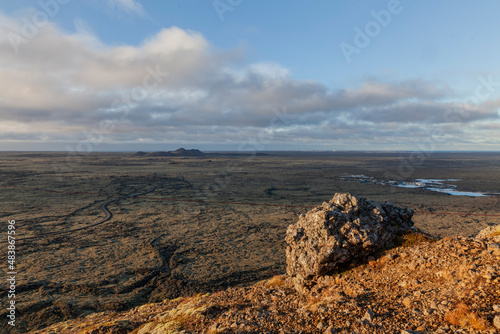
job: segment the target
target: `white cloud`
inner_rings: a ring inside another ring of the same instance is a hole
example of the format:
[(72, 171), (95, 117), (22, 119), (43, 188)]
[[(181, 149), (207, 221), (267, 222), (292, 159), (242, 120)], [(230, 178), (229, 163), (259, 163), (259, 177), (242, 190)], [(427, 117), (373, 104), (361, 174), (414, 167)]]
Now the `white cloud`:
[(98, 38), (95, 34), (91, 27), (89, 26), (87, 22), (81, 19), (77, 18), (76, 17), (73, 21), (75, 28), (75, 29), (78, 34), (80, 38), (85, 44), (92, 45), (95, 47), (99, 47), (102, 45), (101, 44)]
[(146, 17), (148, 16), (146, 12), (144, 11), (143, 7), (138, 1), (132, 0), (106, 0), (109, 6), (113, 8), (117, 8), (126, 12), (130, 13), (134, 13), (139, 16), (142, 17)]

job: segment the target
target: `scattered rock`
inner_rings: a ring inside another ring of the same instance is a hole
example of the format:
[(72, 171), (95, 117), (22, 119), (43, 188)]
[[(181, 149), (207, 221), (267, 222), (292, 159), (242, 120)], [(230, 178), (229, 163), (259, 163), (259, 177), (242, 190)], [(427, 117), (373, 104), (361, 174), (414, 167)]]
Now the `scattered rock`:
[(403, 299), (403, 305), (407, 308), (411, 308), (412, 304), (412, 302), (410, 298), (407, 297)]
[(500, 316), (495, 316), (494, 320), (493, 321), (494, 326), (498, 329), (500, 329)]
[(498, 243), (488, 243), (487, 247), (488, 251), (492, 253), (492, 254), (496, 256), (500, 256), (500, 244)]
[(332, 326), (330, 326), (325, 330), (324, 334), (335, 334), (337, 333)]
[(371, 323), (372, 323), (375, 317), (373, 311), (370, 309), (368, 309), (365, 314), (361, 320), (365, 320)]

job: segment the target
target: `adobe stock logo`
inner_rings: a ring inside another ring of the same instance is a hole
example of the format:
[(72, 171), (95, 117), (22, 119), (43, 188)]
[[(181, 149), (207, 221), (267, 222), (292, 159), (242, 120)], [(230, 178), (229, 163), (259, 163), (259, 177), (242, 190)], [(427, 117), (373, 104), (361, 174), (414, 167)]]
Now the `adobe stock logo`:
[(21, 20), (22, 24), (20, 28), (19, 32), (10, 32), (7, 36), (15, 53), (18, 54), (20, 45), (28, 43), (29, 41), (37, 36), (41, 28), (45, 27), (49, 22), (49, 17), (52, 18), (58, 14), (60, 10), (60, 5), (64, 5), (70, 2), (70, 0), (49, 0), (43, 1), (41, 0), (37, 2), (39, 9), (32, 14), (31, 18), (24, 16)]
[(390, 0), (387, 4), (387, 9), (383, 9), (378, 11), (373, 10), (369, 12), (373, 19), (367, 22), (362, 29), (356, 25), (354, 28), (355, 33), (352, 44), (345, 42), (341, 42), (339, 46), (348, 64), (351, 63), (353, 54), (360, 54), (363, 49), (370, 45), (371, 41), (379, 35), (383, 28), (385, 28), (391, 23), (393, 16), (394, 16), (402, 12), (404, 8), (401, 4), (399, 0)]
[(214, 0), (212, 3), (215, 10), (219, 17), (220, 21), (224, 21), (224, 15), (227, 11), (231, 12), (243, 2), (243, 0)]

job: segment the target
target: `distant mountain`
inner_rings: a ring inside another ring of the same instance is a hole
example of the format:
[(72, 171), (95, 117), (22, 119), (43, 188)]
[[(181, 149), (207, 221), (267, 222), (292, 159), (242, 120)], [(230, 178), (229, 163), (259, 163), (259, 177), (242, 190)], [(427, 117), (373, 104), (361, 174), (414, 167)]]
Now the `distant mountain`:
[(164, 152), (166, 151), (160, 151), (148, 153), (140, 151), (135, 153), (134, 156), (147, 157), (178, 157), (182, 156), (191, 157), (199, 157), (207, 155), (199, 150), (195, 149), (193, 149), (187, 150), (183, 148), (179, 148), (178, 150), (172, 151)]
[(180, 156), (203, 156), (206, 154), (196, 149), (187, 150), (183, 148), (180, 148), (174, 151), (166, 152), (173, 155)]
[(148, 154), (148, 153), (141, 151), (139, 151), (133, 154), (135, 155), (132, 156), (144, 156)]

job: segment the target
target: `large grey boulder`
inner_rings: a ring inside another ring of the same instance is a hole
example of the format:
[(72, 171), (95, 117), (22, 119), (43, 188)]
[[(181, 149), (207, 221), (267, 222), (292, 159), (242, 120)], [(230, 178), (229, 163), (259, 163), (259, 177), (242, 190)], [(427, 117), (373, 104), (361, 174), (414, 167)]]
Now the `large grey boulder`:
[(413, 211), (407, 208), (399, 208), (390, 203), (379, 203), (345, 193), (336, 193), (332, 200), (323, 204), (300, 216), (298, 222), (289, 226), (286, 233), (287, 251), (286, 249), (287, 274), (298, 291), (308, 291), (315, 283), (319, 277), (333, 271), (338, 265), (350, 262), (357, 258), (363, 258), (377, 250), (384, 248), (395, 238), (398, 233), (409, 231), (413, 225), (412, 219)]

